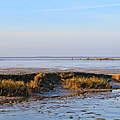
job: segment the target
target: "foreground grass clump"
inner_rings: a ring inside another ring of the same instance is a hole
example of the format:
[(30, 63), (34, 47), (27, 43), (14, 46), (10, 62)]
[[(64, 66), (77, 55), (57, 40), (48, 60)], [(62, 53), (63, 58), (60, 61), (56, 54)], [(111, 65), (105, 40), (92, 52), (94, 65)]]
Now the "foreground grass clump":
[(29, 92), (29, 90), (27, 84), (26, 85), (23, 81), (19, 81), (7, 80), (3, 79), (5, 80), (0, 80), (0, 96), (28, 96)]
[[(51, 90), (56, 86), (61, 85), (61, 81), (62, 83), (62, 84), (65, 88), (76, 89), (82, 89), (84, 88), (89, 89), (93, 88), (94, 89), (110, 89), (111, 87), (109, 83), (110, 82), (105, 79), (110, 79), (105, 76), (99, 75), (94, 76), (96, 75), (94, 74), (79, 73), (69, 72), (66, 72), (62, 73), (43, 73), (35, 74), (30, 77), (31, 76), (25, 75), (27, 76), (26, 78), (24, 74), (23, 76), (16, 75), (18, 76), (13, 76), (9, 78), (9, 76), (3, 76), (0, 81), (0, 96), (31, 96), (35, 94), (33, 93), (40, 93)], [(10, 79), (7, 79), (8, 78)]]
[(37, 74), (34, 78), (34, 80), (31, 80), (29, 84), (27, 85), (31, 88), (32, 88), (33, 93), (34, 92), (47, 91), (52, 90), (55, 86), (55, 84), (59, 84), (60, 79), (57, 73), (41, 73)]
[(93, 77), (88, 78), (82, 77), (78, 78), (64, 79), (63, 78), (62, 83), (65, 88), (76, 89), (74, 90), (83, 89), (111, 89), (112, 88), (110, 84), (109, 84), (107, 80), (101, 78)]
[(42, 88), (41, 86), (42, 82), (42, 78), (44, 77), (44, 74), (40, 73), (41, 74), (36, 75), (33, 80), (28, 81), (27, 83), (23, 81), (17, 81), (9, 79), (7, 81), (6, 79), (0, 80), (0, 96), (11, 96), (9, 97), (18, 96), (31, 96), (33, 92), (40, 92)]
[(10, 97), (15, 96), (31, 96), (33, 92), (34, 93), (39, 93), (45, 91), (47, 91), (54, 88), (55, 83), (55, 79), (57, 79), (57, 74), (49, 74), (39, 73), (39, 74), (35, 76), (33, 80), (27, 80), (27, 82), (25, 81), (17, 81), (9, 79), (8, 80), (4, 79), (0, 80), (0, 96), (12, 96)]

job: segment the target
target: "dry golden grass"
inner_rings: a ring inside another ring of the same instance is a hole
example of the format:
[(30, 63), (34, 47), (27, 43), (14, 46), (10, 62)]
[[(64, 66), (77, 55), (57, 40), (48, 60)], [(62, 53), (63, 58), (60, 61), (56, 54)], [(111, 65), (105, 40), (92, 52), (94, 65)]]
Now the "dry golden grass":
[(7, 80), (0, 80), (0, 96), (28, 96), (29, 91), (27, 86), (23, 81), (19, 81)]
[(34, 77), (34, 80), (39, 82), (41, 79), (42, 78), (46, 75), (44, 73), (40, 73)]
[(93, 88), (94, 89), (110, 89), (111, 87), (108, 82), (107, 80), (101, 78), (95, 77), (90, 77), (90, 75), (86, 75), (89, 77), (84, 76), (87, 74), (83, 74), (81, 75), (86, 77), (81, 77), (80, 75), (76, 73), (71, 73), (71, 72), (69, 73), (57, 73), (59, 74), (53, 73), (39, 73), (39, 74), (35, 76), (33, 80), (30, 80), (26, 79), (24, 83), (24, 81), (6, 80), (7, 79), (0, 80), (0, 96), (28, 96), (33, 94), (31, 93), (37, 93), (43, 91), (49, 91), (49, 90), (54, 88), (56, 84), (60, 84), (62, 80), (62, 83), (65, 88), (76, 89), (86, 88), (89, 89)]
[(33, 89), (37, 87), (38, 87), (38, 83), (34, 80), (31, 80), (28, 84), (27, 82), (27, 86), (32, 89), (33, 87)]
[(86, 77), (82, 77), (78, 78), (74, 78), (63, 80), (62, 81), (64, 87), (67, 88), (78, 90), (79, 89), (85, 89), (83, 88), (88, 89), (110, 89), (111, 87), (107, 80), (101, 79), (96, 77), (84, 78)]
[(19, 81), (11, 80), (12, 79), (6, 80), (7, 79), (0, 80), (0, 96), (28, 96), (32, 94), (34, 92), (41, 92), (41, 90), (49, 90), (49, 89), (54, 87), (53, 84), (55, 83), (53, 83), (46, 77), (44, 73), (40, 73), (33, 78), (35, 79), (28, 82), (27, 83), (23, 81)]
[(76, 75), (73, 73), (63, 73), (65, 72), (61, 73), (58, 75), (62, 78), (60, 79), (65, 79), (74, 77)]
[(120, 74), (116, 74), (118, 75), (112, 75), (112, 78), (116, 80), (120, 81)]

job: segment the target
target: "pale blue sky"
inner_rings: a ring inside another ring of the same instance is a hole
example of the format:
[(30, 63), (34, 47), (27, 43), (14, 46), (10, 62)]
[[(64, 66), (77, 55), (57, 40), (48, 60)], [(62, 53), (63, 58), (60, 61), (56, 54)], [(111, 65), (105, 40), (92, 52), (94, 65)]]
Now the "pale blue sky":
[(67, 56), (109, 56), (120, 56), (120, 46), (119, 48), (120, 40), (120, 0), (18, 0), (20, 1), (14, 0), (1, 0), (0, 3), (0, 56)]

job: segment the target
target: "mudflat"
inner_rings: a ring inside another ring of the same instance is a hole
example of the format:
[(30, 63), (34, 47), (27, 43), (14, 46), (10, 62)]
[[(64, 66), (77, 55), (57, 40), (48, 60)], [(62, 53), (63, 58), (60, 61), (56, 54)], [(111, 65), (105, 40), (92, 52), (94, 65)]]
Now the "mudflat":
[(88, 73), (103, 74), (107, 74), (105, 75), (109, 74), (107, 75), (111, 74), (109, 75), (114, 74), (120, 74), (120, 70), (118, 69), (119, 70), (109, 69), (111, 70), (105, 69), (100, 70), (96, 69), (63, 69), (65, 70), (61, 69), (47, 68), (7, 68), (3, 69), (0, 69), (0, 74), (8, 74), (12, 75), (17, 74), (29, 74), (33, 73), (48, 72), (83, 72)]

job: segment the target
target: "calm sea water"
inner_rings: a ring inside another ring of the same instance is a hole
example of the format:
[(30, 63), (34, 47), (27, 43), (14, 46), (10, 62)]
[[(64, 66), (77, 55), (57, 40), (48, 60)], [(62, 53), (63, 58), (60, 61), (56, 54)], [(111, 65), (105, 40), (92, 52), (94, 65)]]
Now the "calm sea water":
[(75, 60), (71, 58), (38, 58), (40, 57), (36, 58), (32, 57), (34, 58), (0, 58), (0, 68), (48, 68), (63, 69), (63, 70), (66, 69), (77, 69), (75, 70), (79, 69), (92, 70), (120, 70), (120, 60), (108, 61), (104, 61), (88, 60), (79, 60), (79, 58), (76, 59), (78, 60)]
[[(73, 91), (70, 92), (70, 93), (63, 89), (63, 88), (58, 87), (53, 90), (44, 94), (44, 96), (47, 96), (48, 98), (41, 100), (34, 101), (27, 103), (22, 103), (7, 105), (0, 106), (0, 120), (45, 120), (96, 120), (120, 120), (120, 90), (113, 90), (112, 92), (96, 93), (91, 93), (86, 96), (82, 96), (64, 97), (60, 99), (56, 98), (51, 98), (51, 96), (61, 96), (63, 95), (72, 93)], [(82, 69), (87, 70), (87, 69), (91, 70), (98, 69), (96, 70), (119, 71), (120, 69), (120, 61), (102, 61), (82, 60), (75, 60), (67, 59), (69, 60), (57, 59), (52, 60), (54, 59), (26, 58), (0, 58), (0, 68), (47, 68), (68, 69)]]

